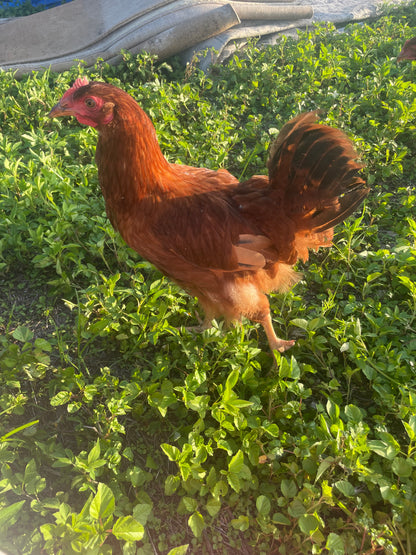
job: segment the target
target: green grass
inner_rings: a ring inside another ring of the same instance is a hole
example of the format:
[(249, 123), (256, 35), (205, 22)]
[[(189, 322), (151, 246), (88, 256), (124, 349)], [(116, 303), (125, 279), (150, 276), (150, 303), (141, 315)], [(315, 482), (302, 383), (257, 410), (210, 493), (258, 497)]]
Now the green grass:
[[(183, 70), (175, 60), (160, 65), (150, 56), (133, 57), (126, 53), (124, 62), (115, 69), (99, 62), (92, 72), (76, 67), (62, 74), (34, 73), (18, 81), (8, 72), (0, 73), (0, 331), (0, 548), (10, 555), (40, 554), (171, 554), (190, 553), (329, 554), (416, 553), (416, 128), (416, 65), (395, 62), (404, 40), (416, 34), (416, 2), (367, 25), (351, 25), (342, 34), (323, 26), (261, 50), (255, 45), (205, 76), (194, 67)], [(225, 168), (242, 177), (265, 171), (266, 150), (283, 123), (303, 110), (322, 109), (322, 121), (343, 129), (353, 139), (365, 165), (364, 173), (373, 190), (361, 209), (337, 229), (334, 247), (312, 254), (309, 263), (299, 266), (305, 277), (288, 295), (271, 297), (275, 328), (282, 337), (297, 337), (297, 346), (273, 361), (261, 328), (247, 323), (225, 332), (220, 322), (198, 336), (183, 327), (195, 324), (196, 303), (124, 244), (106, 218), (93, 158), (97, 132), (74, 121), (50, 121), (45, 114), (79, 74), (114, 82), (132, 94), (154, 120), (163, 150), (171, 161)]]

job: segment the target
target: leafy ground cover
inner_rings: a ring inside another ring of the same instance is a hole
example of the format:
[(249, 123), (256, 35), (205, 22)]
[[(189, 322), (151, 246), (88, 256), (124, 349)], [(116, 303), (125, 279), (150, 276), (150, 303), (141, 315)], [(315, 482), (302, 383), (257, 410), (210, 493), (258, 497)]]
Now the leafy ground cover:
[[(158, 64), (150, 57), (128, 55), (117, 69), (98, 62), (93, 72), (77, 67), (62, 74), (34, 73), (17, 82), (10, 72), (0, 73), (1, 168), (0, 203), (0, 548), (10, 554), (209, 553), (328, 554), (416, 553), (416, 166), (416, 64), (395, 62), (404, 39), (416, 35), (416, 3), (394, 10), (372, 24), (352, 25), (342, 32), (322, 26), (266, 49), (252, 44), (245, 53), (203, 75), (194, 66), (183, 71), (175, 62)], [(334, 248), (313, 254), (302, 269), (306, 278), (289, 294), (272, 298), (275, 326), (283, 336), (298, 338), (295, 348), (273, 360), (260, 328), (245, 323), (225, 333), (220, 322), (199, 336), (183, 328), (195, 323), (196, 303), (124, 244), (107, 221), (94, 167), (95, 131), (71, 121), (50, 121), (45, 115), (78, 74), (113, 82), (129, 91), (154, 119), (163, 149), (170, 160), (216, 168), (223, 165), (241, 177), (265, 171), (266, 149), (284, 122), (301, 111), (321, 108), (323, 121), (344, 129), (354, 140), (366, 166), (364, 172), (373, 189), (364, 207), (337, 230)]]

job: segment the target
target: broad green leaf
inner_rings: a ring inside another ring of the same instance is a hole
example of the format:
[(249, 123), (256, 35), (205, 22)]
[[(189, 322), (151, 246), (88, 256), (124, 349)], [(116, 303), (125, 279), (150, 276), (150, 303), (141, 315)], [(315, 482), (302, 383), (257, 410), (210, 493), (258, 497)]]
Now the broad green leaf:
[(325, 318), (321, 317), (317, 317), (312, 319), (308, 321), (308, 329), (314, 331), (322, 327), (327, 325), (327, 321)]
[(269, 434), (270, 436), (275, 437), (279, 437), (280, 431), (279, 432), (279, 428), (276, 423), (271, 423), (264, 427), (265, 432)]
[(306, 507), (304, 505), (300, 499), (296, 498), (294, 500), (289, 503), (288, 509), (289, 515), (293, 517), (298, 519), (305, 514)]
[(408, 423), (403, 421), (403, 424), (411, 441), (414, 441), (416, 437), (416, 415), (411, 415)]
[(186, 407), (201, 414), (204, 414), (207, 409), (209, 405), (210, 397), (207, 395), (201, 395), (199, 396), (195, 396), (191, 399), (186, 402)]
[(315, 484), (318, 481), (328, 468), (330, 468), (334, 463), (334, 458), (332, 457), (326, 457), (320, 464), (318, 468), (315, 480)]
[(211, 497), (207, 502), (205, 506), (206, 509), (210, 516), (214, 516), (218, 513), (221, 508), (221, 503), (219, 499), (217, 498)]
[(334, 483), (335, 486), (341, 493), (347, 497), (351, 497), (355, 496), (355, 489), (353, 485), (349, 482), (345, 480), (341, 480)]
[(273, 524), (274, 523), (278, 525), (291, 525), (291, 521), (286, 516), (281, 513), (274, 513), (272, 517)]
[(188, 551), (189, 545), (190, 544), (185, 544), (180, 546), (179, 546), (172, 549), (166, 554), (168, 555), (186, 555)]
[(327, 480), (323, 480), (321, 485), (322, 491), (322, 496), (326, 498), (326, 503), (331, 503), (333, 498), (333, 494), (332, 493), (333, 487), (329, 485)]
[(261, 495), (257, 497), (256, 502), (256, 507), (258, 511), (261, 515), (265, 516), (269, 514), (271, 509), (271, 504), (269, 499), (265, 495)]
[(232, 458), (229, 463), (228, 468), (229, 472), (231, 472), (238, 475), (241, 471), (243, 467), (244, 463), (244, 457), (243, 453), (240, 449)]
[(363, 419), (363, 415), (362, 411), (356, 406), (351, 404), (345, 407), (345, 413), (349, 421), (351, 421), (355, 423), (361, 422)]
[(25, 326), (19, 326), (14, 330), (12, 334), (13, 338), (19, 341), (24, 343), (26, 342), (30, 342), (33, 338), (34, 334), (33, 333), (30, 329)]
[(197, 500), (193, 498), (185, 496), (182, 498), (182, 502), (187, 512), (192, 513), (193, 513), (197, 510), (198, 504)]
[(128, 459), (131, 462), (135, 461), (134, 460), (134, 455), (133, 451), (131, 447), (126, 447), (123, 451), (122, 453), (124, 457)]
[(308, 330), (308, 320), (304, 319), (297, 318), (290, 320), (290, 324), (291, 324), (302, 329), (306, 331)]
[(44, 351), (48, 352), (52, 351), (52, 347), (53, 348), (50, 342), (45, 339), (41, 338), (36, 338), (35, 342), (34, 343), (35, 348)]
[[(59, 506), (58, 513), (55, 514), (56, 522), (59, 524), (66, 524), (69, 518), (70, 520), (71, 516), (71, 506), (66, 503), (61, 503)], [(81, 514), (85, 516), (85, 514), (86, 514), (84, 509), (85, 505), (84, 506), (81, 511)], [(86, 503), (89, 507), (90, 502), (90, 498)]]
[(110, 318), (104, 318), (100, 320), (95, 322), (94, 322), (89, 326), (88, 331), (93, 335), (98, 335), (109, 326), (112, 322)]
[(84, 398), (89, 401), (92, 401), (94, 397), (98, 392), (97, 387), (93, 384), (88, 384), (90, 385), (86, 385), (83, 391)]
[(180, 463), (179, 467), (182, 478), (185, 482), (188, 479), (191, 473), (191, 468), (190, 464), (186, 463)]
[(212, 495), (217, 499), (226, 495), (228, 491), (228, 487), (227, 483), (223, 480), (219, 480), (214, 486), (212, 490)]
[(377, 271), (369, 274), (366, 279), (368, 283), (369, 283), (375, 280), (384, 274), (381, 274), (383, 273)]
[[(416, 437), (416, 434), (412, 426), (411, 426), (406, 422), (402, 422), (411, 441), (414, 441)], [(1, 437), (0, 439), (1, 441)]]
[(401, 503), (400, 498), (397, 491), (397, 488), (393, 488), (391, 484), (385, 484), (387, 485), (380, 486), (380, 492), (384, 500), (392, 504), (393, 505), (397, 505)]
[(298, 488), (297, 487), (295, 481), (292, 479), (283, 479), (281, 483), (281, 490), (284, 497), (289, 498), (294, 498), (297, 493)]
[(229, 407), (233, 409), (244, 408), (252, 406), (252, 402), (237, 398), (230, 398), (225, 404), (224, 402), (224, 406)]
[(416, 283), (412, 281), (409, 277), (405, 276), (398, 276), (400, 280), (409, 290), (412, 294), (412, 295), (416, 296)]
[(314, 532), (318, 530), (319, 524), (319, 522), (317, 518), (313, 515), (302, 515), (299, 519), (298, 523), (300, 528), (302, 532), (309, 536), (311, 536)]
[(211, 466), (208, 475), (206, 479), (206, 482), (209, 488), (212, 490), (215, 485), (217, 484), (218, 480), (217, 474), (214, 466)]
[(250, 470), (244, 463), (244, 456), (242, 451), (238, 451), (231, 460), (229, 464), (229, 470), (227, 474), (227, 480), (231, 487), (238, 493), (241, 489), (241, 480), (248, 480), (251, 478), (251, 474)]
[(229, 441), (220, 439), (219, 440), (218, 438), (217, 443), (218, 448), (220, 448), (224, 450), (229, 454), (227, 455), (232, 455), (233, 452), (232, 445)]
[(14, 524), (16, 519), (15, 518), (25, 503), (25, 500), (19, 501), (1, 509), (0, 510), (0, 529), (6, 529), (10, 526)]
[(177, 447), (164, 443), (165, 444), (161, 444), (161, 448), (168, 457), (172, 462), (178, 461), (180, 459), (181, 453), (179, 449)]
[(97, 492), (93, 499), (91, 503), (89, 512), (91, 517), (97, 520), (105, 520), (114, 513), (115, 505), (115, 500), (114, 495), (112, 491), (107, 485), (103, 483), (99, 483), (97, 488)]
[(25, 468), (23, 481), (24, 489), (28, 495), (35, 495), (43, 491), (46, 486), (46, 479), (40, 476), (34, 459), (31, 459), (27, 464)]
[(328, 536), (325, 547), (331, 555), (345, 555), (345, 546), (344, 541), (341, 536), (335, 533), (331, 532)]
[(72, 402), (68, 404), (67, 409), (67, 410), (69, 414), (73, 414), (77, 412), (82, 407), (82, 403), (80, 402)]
[(88, 465), (90, 465), (98, 459), (101, 453), (100, 444), (99, 440), (97, 440), (93, 447), (90, 451), (88, 455)]
[(333, 420), (337, 420), (339, 417), (340, 413), (340, 409), (338, 405), (334, 403), (330, 400), (328, 400), (326, 405), (326, 409), (328, 414), (331, 418)]
[(411, 475), (414, 467), (416, 463), (409, 459), (406, 459), (402, 457), (396, 457), (392, 463), (392, 469), (395, 474), (401, 478), (409, 478)]
[(224, 401), (228, 401), (230, 398), (232, 391), (238, 380), (239, 376), (239, 370), (234, 368), (228, 376), (226, 382), (224, 390), (223, 399)]
[(205, 524), (203, 516), (198, 512), (195, 512), (190, 516), (188, 520), (188, 524), (190, 527), (195, 537), (199, 538), (201, 535), (205, 527)]
[(135, 487), (139, 487), (146, 483), (148, 479), (149, 474), (138, 466), (133, 466), (129, 468), (129, 469), (126, 473), (126, 477), (130, 480), (131, 484)]
[(57, 527), (56, 525), (51, 523), (47, 523), (40, 526), (40, 531), (44, 537), (45, 541), (52, 540), (54, 537), (55, 531)]
[(238, 475), (233, 473), (228, 473), (227, 476), (227, 480), (230, 486), (238, 493), (240, 492), (241, 488), (241, 484), (240, 479)]
[(133, 509), (133, 518), (137, 521), (143, 526), (145, 526), (149, 517), (152, 512), (153, 508), (152, 504), (148, 503), (140, 503), (136, 505), (135, 505)]
[(391, 442), (387, 443), (386, 441), (380, 440), (369, 440), (368, 445), (369, 449), (373, 451), (379, 455), (389, 460), (393, 460), (400, 450), (400, 447), (395, 443)]
[(310, 537), (312, 542), (315, 544), (320, 546), (324, 544), (326, 538), (325, 537), (320, 529), (317, 529), (312, 533)]
[[(266, 460), (264, 459), (260, 459), (260, 456), (265, 457), (264, 455), (259, 455), (261, 454), (261, 450), (259, 445), (252, 443), (249, 446), (247, 454), (250, 462), (253, 466), (256, 466), (262, 460)], [(267, 456), (266, 459), (267, 461)]]
[(117, 539), (132, 542), (139, 541), (143, 538), (144, 534), (144, 527), (131, 516), (125, 516), (117, 519), (112, 528), (112, 532)]
[(159, 465), (157, 463), (153, 458), (151, 455), (147, 455), (146, 460), (146, 467), (152, 470), (157, 470), (159, 469)]
[(292, 356), (289, 362), (285, 357), (280, 358), (279, 371), (279, 375), (282, 379), (285, 378), (291, 378), (295, 380), (299, 379), (301, 373), (299, 365), (296, 359)]
[(205, 445), (201, 445), (197, 447), (195, 451), (195, 455), (193, 461), (196, 464), (201, 464), (205, 462), (207, 460), (208, 456), (208, 451), (206, 446)]
[(51, 398), (50, 401), (51, 406), (59, 406), (64, 404), (68, 402), (71, 398), (71, 393), (68, 391), (60, 391), (60, 392)]
[(231, 520), (231, 524), (234, 529), (242, 531), (242, 532), (248, 530), (250, 523), (249, 518), (245, 515), (240, 515), (237, 519), (233, 519)]

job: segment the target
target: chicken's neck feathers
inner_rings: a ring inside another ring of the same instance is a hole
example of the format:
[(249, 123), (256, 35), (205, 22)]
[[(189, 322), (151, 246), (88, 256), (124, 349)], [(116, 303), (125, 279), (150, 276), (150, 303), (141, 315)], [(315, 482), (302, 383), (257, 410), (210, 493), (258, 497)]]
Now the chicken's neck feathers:
[(122, 114), (111, 124), (100, 130), (96, 154), (100, 183), (106, 201), (124, 199), (130, 203), (135, 203), (150, 197), (155, 198), (166, 193), (167, 176), (172, 173), (172, 167), (161, 152), (154, 127), (147, 115), (139, 108), (132, 114)]

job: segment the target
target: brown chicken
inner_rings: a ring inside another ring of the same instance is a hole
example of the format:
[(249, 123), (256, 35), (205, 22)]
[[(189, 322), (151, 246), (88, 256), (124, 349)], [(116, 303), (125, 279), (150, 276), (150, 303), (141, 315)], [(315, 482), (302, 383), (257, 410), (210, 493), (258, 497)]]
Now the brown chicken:
[(416, 60), (416, 37), (407, 40), (406, 41), (402, 49), (397, 58), (398, 61), (405, 60), (403, 59), (410, 60)]
[(316, 112), (300, 115), (285, 125), (272, 146), (268, 164), (269, 176), (255, 176), (241, 183), (225, 169), (213, 170), (169, 163), (160, 150), (154, 127), (149, 118), (129, 94), (110, 84), (89, 81), (79, 78), (49, 113), (50, 117), (75, 116), (80, 123), (93, 126), (98, 130), (98, 142), (96, 152), (99, 180), (110, 221), (129, 245), (192, 295), (197, 296), (205, 312), (205, 325), (215, 317), (223, 317), (228, 321), (240, 320), (242, 316), (262, 324), (271, 348), (282, 352), (294, 345), (294, 341), (277, 338), (273, 328), (268, 299), (265, 294), (272, 291), (286, 291), (300, 279), (293, 266), (299, 258), (307, 260), (309, 248), (330, 247), (334, 226), (353, 212), (370, 191), (358, 173), (361, 167), (355, 160), (356, 154), (350, 141), (340, 130), (316, 123)]

